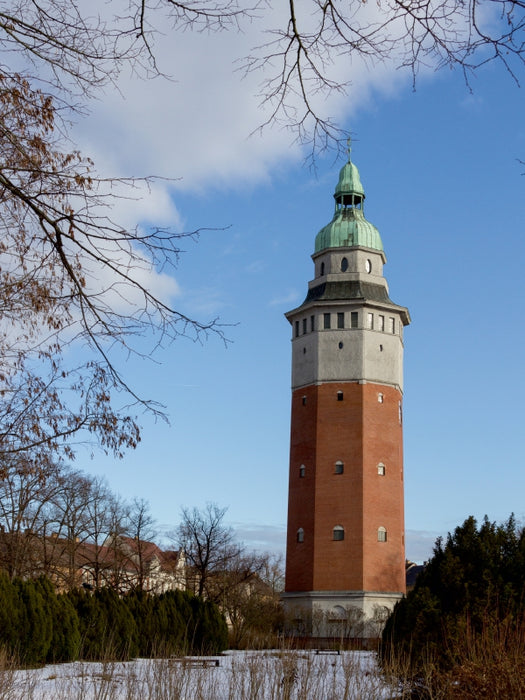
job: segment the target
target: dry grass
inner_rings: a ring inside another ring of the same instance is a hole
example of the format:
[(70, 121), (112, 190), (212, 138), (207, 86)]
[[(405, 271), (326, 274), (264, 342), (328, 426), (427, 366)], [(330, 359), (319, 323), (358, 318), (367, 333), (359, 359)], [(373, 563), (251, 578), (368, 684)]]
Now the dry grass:
[(409, 656), (395, 656), (379, 672), (372, 652), (347, 652), (317, 655), (313, 652), (293, 650), (240, 652), (220, 656), (220, 666), (202, 663), (205, 657), (144, 659), (133, 662), (80, 662), (38, 669), (20, 670), (15, 660), (0, 649), (0, 700), (372, 700), (400, 698), (407, 700), (525, 700), (525, 674), (522, 667), (525, 654), (525, 626), (504, 622), (488, 625), (477, 635), (471, 629), (447, 645), (448, 656), (456, 661), (444, 670), (430, 654), (424, 657), (415, 675)]
[(525, 700), (525, 673), (524, 669), (525, 647), (525, 623), (518, 624), (510, 620), (487, 623), (479, 633), (467, 626), (464, 634), (458, 634), (444, 645), (448, 658), (453, 660), (447, 664), (440, 663), (436, 654), (423, 655), (414, 670), (410, 653), (402, 656), (394, 652), (389, 660), (382, 665), (387, 677), (399, 679), (400, 697), (421, 700)]
[(372, 653), (343, 652), (339, 655), (316, 655), (312, 652), (285, 651), (236, 653), (221, 657), (219, 666), (187, 663), (172, 659), (154, 659), (131, 662), (81, 663), (50, 667), (33, 672), (19, 671), (12, 674), (10, 692), (0, 696), (1, 700), (108, 700), (359, 700), (390, 698), (395, 696), (375, 667), (375, 659)]

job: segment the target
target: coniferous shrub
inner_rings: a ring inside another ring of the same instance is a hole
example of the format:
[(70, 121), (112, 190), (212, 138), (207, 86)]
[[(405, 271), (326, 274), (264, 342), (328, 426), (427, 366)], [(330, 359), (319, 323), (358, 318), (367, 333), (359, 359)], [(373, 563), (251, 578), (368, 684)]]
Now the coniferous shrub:
[(157, 640), (162, 636), (163, 632), (159, 627), (158, 618), (154, 597), (143, 591), (134, 591), (125, 597), (125, 603), (134, 620), (137, 631), (137, 652), (139, 656), (148, 657), (154, 655), (155, 651), (154, 647)]
[(130, 611), (125, 598), (121, 598), (112, 588), (103, 588), (95, 592), (95, 597), (98, 603), (102, 608), (106, 623), (106, 631), (105, 642), (109, 644), (109, 648), (113, 648), (115, 657), (119, 659), (125, 659), (136, 656), (138, 652), (137, 631), (137, 626), (134, 618)]
[(192, 646), (195, 653), (215, 654), (220, 652), (227, 648), (228, 644), (228, 631), (224, 618), (215, 604), (208, 601), (203, 601), (201, 598), (195, 597), (190, 601), (193, 609)]
[(82, 658), (87, 660), (116, 659), (123, 660), (137, 654), (137, 627), (134, 619), (124, 600), (120, 599), (116, 592), (108, 588), (103, 588), (92, 594), (78, 589), (67, 594), (78, 615)]
[(14, 654), (18, 655), (20, 650), (21, 606), (17, 588), (13, 584), (6, 573), (0, 571), (0, 646), (6, 650), (8, 654)]
[(79, 589), (57, 595), (48, 579), (10, 581), (7, 575), (0, 572), (0, 646), (26, 664), (66, 662), (81, 658), (89, 660), (127, 659), (139, 654), (147, 657), (165, 655), (193, 653), (217, 653), (227, 648), (227, 629), (224, 619), (216, 605), (183, 591), (169, 591), (159, 596), (137, 591), (121, 598), (113, 589), (105, 588), (91, 593)]
[(18, 592), (20, 602), (18, 623), (19, 627), (19, 656), (24, 664), (36, 664), (44, 662), (51, 647), (53, 635), (53, 614), (50, 602), (42, 588), (39, 581), (29, 580), (15, 580), (14, 585)]
[(70, 601), (76, 612), (78, 618), (80, 638), (81, 642), (80, 649), (80, 657), (87, 660), (96, 660), (101, 652), (101, 644), (106, 631), (105, 619), (101, 614), (100, 607), (97, 603), (96, 598), (92, 595), (83, 590), (76, 589), (64, 594)]
[(227, 648), (227, 630), (225, 622), (216, 605), (205, 601), (189, 593), (176, 590), (166, 592), (158, 596), (139, 591), (129, 594), (124, 600), (135, 620), (137, 630), (139, 655), (152, 656), (191, 653), (217, 653)]
[(189, 595), (180, 591), (170, 591), (165, 593), (160, 597), (166, 621), (166, 644), (172, 653), (178, 653), (185, 654), (188, 650), (188, 643), (187, 632), (188, 622), (191, 618), (191, 608), (187, 601)]
[(79, 658), (81, 643), (80, 629), (78, 616), (74, 607), (69, 598), (64, 593), (56, 596), (54, 609), (53, 626), (53, 637), (51, 646), (46, 661), (49, 663), (57, 663), (74, 661)]
[(41, 660), (51, 663), (73, 661), (78, 657), (80, 645), (80, 638), (78, 617), (70, 601), (63, 595), (57, 595), (50, 580), (44, 577), (40, 577), (34, 581), (34, 585), (42, 597), (45, 609), (51, 618), (51, 638), (46, 657)]

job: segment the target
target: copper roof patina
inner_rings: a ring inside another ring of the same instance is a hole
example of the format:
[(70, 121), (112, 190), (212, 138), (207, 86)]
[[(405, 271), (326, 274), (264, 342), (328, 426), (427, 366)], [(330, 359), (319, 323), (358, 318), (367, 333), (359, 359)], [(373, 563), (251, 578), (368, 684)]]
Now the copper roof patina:
[(350, 160), (350, 147), (348, 161), (341, 170), (334, 195), (335, 201), (335, 211), (332, 221), (317, 233), (315, 244), (315, 254), (329, 248), (358, 246), (383, 251), (383, 246), (378, 229), (365, 219), (363, 208), (365, 196), (358, 169)]

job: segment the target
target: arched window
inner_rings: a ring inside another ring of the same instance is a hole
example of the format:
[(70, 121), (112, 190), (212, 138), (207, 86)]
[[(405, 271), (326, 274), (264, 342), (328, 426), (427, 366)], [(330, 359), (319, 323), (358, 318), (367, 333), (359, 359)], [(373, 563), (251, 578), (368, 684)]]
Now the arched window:
[(325, 272), (325, 263), (323, 262), (321, 262), (320, 269), (320, 276), (324, 276)]
[(337, 605), (330, 610), (329, 615), (329, 620), (332, 622), (343, 622), (347, 620), (348, 616), (348, 612), (343, 606)]
[(304, 464), (301, 464), (299, 468), (299, 477), (304, 479), (305, 475), (306, 468)]
[(304, 532), (303, 528), (299, 528), (297, 531), (296, 539), (298, 543), (303, 543), (304, 541)]
[(342, 526), (338, 525), (333, 528), (333, 540), (336, 541), (340, 541), (344, 540), (344, 529)]
[(387, 530), (383, 527), (379, 527), (378, 529), (377, 536), (378, 542), (386, 542), (387, 540)]
[(338, 401), (342, 401), (344, 400), (344, 396), (343, 391), (338, 391), (337, 394), (337, 399)]
[(338, 460), (335, 464), (335, 474), (343, 474), (344, 472), (344, 464), (342, 461)]
[(378, 401), (379, 403), (383, 403), (384, 401), (384, 397), (383, 393), (378, 393)]
[(348, 259), (345, 257), (343, 257), (341, 261), (341, 270), (342, 272), (346, 272), (348, 269)]
[(386, 472), (386, 469), (384, 464), (383, 463), (379, 463), (377, 466), (377, 471), (378, 475), (384, 476)]

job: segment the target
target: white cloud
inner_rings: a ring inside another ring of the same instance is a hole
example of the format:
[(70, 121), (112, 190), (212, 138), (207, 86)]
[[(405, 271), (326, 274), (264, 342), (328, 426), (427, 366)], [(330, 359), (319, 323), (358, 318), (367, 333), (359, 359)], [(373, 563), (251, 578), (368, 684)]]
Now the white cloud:
[[(171, 80), (162, 77), (146, 80), (133, 75), (122, 75), (117, 84), (118, 89), (111, 89), (90, 105), (91, 115), (76, 126), (74, 136), (83, 152), (92, 157), (101, 175), (138, 176), (158, 175), (171, 181), (156, 180), (149, 190), (143, 188), (138, 199), (116, 201), (112, 218), (131, 228), (138, 223), (172, 227), (182, 231), (184, 221), (174, 202), (179, 191), (251, 187), (270, 178), (276, 169), (301, 160), (305, 155), (288, 130), (274, 126), (261, 132), (256, 131), (268, 116), (268, 109), (260, 104), (262, 73), (250, 73), (243, 78), (238, 61), (271, 38), (264, 31), (270, 27), (287, 25), (286, 7), (279, 5), (278, 9), (265, 9), (260, 18), (244, 23), (241, 31), (215, 33), (178, 31), (163, 27), (164, 33), (156, 36), (154, 49), (160, 70), (172, 76)], [(351, 59), (335, 55), (329, 67), (331, 79), (352, 82), (347, 96), (334, 90), (328, 95), (312, 93), (312, 103), (326, 116), (346, 125), (355, 111), (367, 104), (375, 91), (394, 95), (407, 81), (406, 72), (396, 70), (393, 60), (376, 65), (358, 56)], [(197, 290), (189, 304), (194, 309), (213, 314), (224, 305), (213, 290)], [(285, 298), (272, 300), (270, 304), (293, 303), (298, 297), (292, 289)], [(368, 2), (358, 11), (375, 17), (380, 10)], [(310, 5), (301, 6), (301, 22), (309, 22)], [(179, 291), (174, 282), (163, 291), (173, 295)], [(152, 281), (156, 284), (165, 284), (161, 276)], [(160, 27), (163, 20), (160, 14), (154, 16)], [(117, 12), (118, 3), (111, 3), (111, 9)]]
[[(276, 166), (302, 159), (303, 153), (287, 129), (274, 127), (258, 133), (257, 129), (268, 116), (268, 109), (260, 104), (262, 73), (251, 73), (243, 78), (238, 61), (252, 52), (252, 48), (269, 40), (263, 29), (271, 25), (286, 25), (286, 8), (268, 11), (263, 17), (245, 25), (242, 31), (208, 33), (167, 31), (165, 35), (157, 38), (155, 49), (160, 69), (173, 76), (173, 80), (162, 79), (142, 80), (135, 76), (123, 76), (118, 83), (119, 90), (108, 90), (100, 100), (93, 104), (91, 116), (78, 125), (76, 133), (81, 145), (100, 163), (117, 174), (138, 175), (156, 174), (169, 178), (183, 178), (174, 184), (174, 188), (235, 187), (249, 185), (266, 180)], [(332, 92), (329, 96), (312, 94), (312, 102), (325, 115), (344, 122), (370, 99), (372, 92), (395, 93), (406, 81), (406, 74), (396, 70), (393, 62), (372, 65), (359, 57), (352, 59), (335, 57), (329, 71), (332, 78), (343, 81), (350, 79), (352, 83), (348, 95)]]

